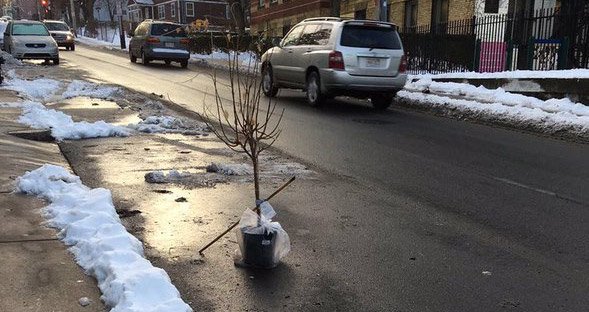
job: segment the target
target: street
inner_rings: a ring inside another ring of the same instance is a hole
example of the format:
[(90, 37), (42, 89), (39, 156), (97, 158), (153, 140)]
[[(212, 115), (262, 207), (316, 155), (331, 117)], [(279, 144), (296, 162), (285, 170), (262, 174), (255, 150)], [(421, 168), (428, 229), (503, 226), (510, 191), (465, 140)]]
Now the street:
[[(220, 249), (211, 248), (207, 255), (217, 267), (208, 264), (194, 267), (195, 275), (186, 274), (190, 264), (160, 257), (155, 262), (166, 270), (195, 310), (268, 311), (493, 311), (514, 309), (524, 311), (584, 311), (589, 303), (589, 249), (587, 221), (589, 217), (589, 149), (587, 145), (557, 140), (528, 133), (431, 115), (393, 106), (385, 112), (376, 112), (364, 101), (337, 99), (318, 109), (307, 106), (302, 92), (281, 90), (278, 97), (279, 107), (287, 109), (282, 124), (284, 131), (275, 146), (276, 152), (292, 157), (321, 173), (318, 181), (305, 181), (276, 201), (279, 220), (291, 235), (293, 251), (276, 271), (240, 274), (227, 259), (215, 255)], [(120, 85), (142, 92), (160, 94), (186, 109), (201, 113), (204, 104), (212, 105), (213, 88), (207, 69), (191, 66), (186, 70), (157, 63), (148, 67), (131, 63), (126, 55), (79, 46), (75, 53), (61, 52), (64, 67), (86, 72), (89, 79)], [(77, 143), (68, 143), (64, 149), (72, 154), (68, 158), (83, 181), (94, 187), (103, 186), (96, 168), (75, 153)], [(213, 238), (227, 223), (220, 223), (201, 237), (184, 239), (201, 244)], [(216, 191), (244, 192), (224, 185)], [(117, 202), (125, 195), (112, 188)], [(233, 195), (246, 202), (249, 193)], [(238, 291), (245, 283), (252, 292)], [(219, 80), (227, 78), (220, 72)]]

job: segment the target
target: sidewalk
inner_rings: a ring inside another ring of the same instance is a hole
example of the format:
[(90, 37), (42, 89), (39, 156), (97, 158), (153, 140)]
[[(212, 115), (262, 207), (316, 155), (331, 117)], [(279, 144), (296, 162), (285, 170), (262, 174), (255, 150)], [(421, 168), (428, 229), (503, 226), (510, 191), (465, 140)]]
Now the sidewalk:
[[(69, 167), (56, 144), (23, 139), (8, 133), (14, 131), (23, 131), (28, 129), (17, 122), (21, 110), (17, 108), (0, 107), (0, 163), (4, 164), (0, 168), (0, 252), (3, 256), (0, 265), (0, 274), (5, 282), (0, 283), (0, 311), (18, 312), (23, 311), (105, 311), (95, 280), (84, 274), (82, 270), (76, 263), (64, 244), (58, 240), (54, 230), (43, 226), (43, 218), (38, 211), (47, 203), (34, 197), (13, 193), (16, 178), (28, 171), (48, 163)], [(0, 90), (0, 103), (5, 103), (21, 101), (12, 91)], [(91, 299), (91, 304), (85, 307), (80, 306), (79, 300), (84, 297)]]

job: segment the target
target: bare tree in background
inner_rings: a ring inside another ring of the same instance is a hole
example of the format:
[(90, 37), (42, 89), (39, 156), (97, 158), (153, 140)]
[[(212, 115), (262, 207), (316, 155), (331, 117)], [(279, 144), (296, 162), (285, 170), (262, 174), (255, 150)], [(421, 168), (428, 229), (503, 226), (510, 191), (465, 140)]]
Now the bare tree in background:
[[(276, 102), (267, 97), (267, 103), (263, 103), (262, 81), (255, 76), (258, 71), (258, 61), (252, 60), (246, 69), (241, 69), (237, 48), (234, 53), (228, 52), (229, 80), (227, 85), (222, 86), (214, 71), (212, 77), (215, 93), (215, 104), (212, 109), (205, 105), (204, 113), (208, 125), (216, 136), (232, 150), (247, 154), (252, 164), (253, 170), (256, 201), (260, 199), (259, 167), (259, 155), (271, 146), (279, 137), (281, 133), (279, 126), (284, 113), (284, 109), (278, 113), (276, 109)], [(227, 88), (232, 96), (228, 101), (221, 98), (222, 88)], [(238, 47), (240, 42), (236, 42), (233, 46)]]

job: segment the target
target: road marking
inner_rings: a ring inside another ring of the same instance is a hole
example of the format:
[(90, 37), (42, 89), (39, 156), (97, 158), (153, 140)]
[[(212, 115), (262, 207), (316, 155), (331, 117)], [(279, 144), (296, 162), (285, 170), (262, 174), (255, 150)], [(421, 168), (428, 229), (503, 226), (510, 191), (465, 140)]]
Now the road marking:
[(578, 204), (584, 206), (589, 206), (585, 203), (583, 203), (583, 202), (573, 198), (560, 195), (558, 193), (551, 191), (538, 188), (520, 183), (509, 179), (498, 177), (492, 176), (492, 179), (508, 184), (519, 187), (539, 193), (551, 196)]

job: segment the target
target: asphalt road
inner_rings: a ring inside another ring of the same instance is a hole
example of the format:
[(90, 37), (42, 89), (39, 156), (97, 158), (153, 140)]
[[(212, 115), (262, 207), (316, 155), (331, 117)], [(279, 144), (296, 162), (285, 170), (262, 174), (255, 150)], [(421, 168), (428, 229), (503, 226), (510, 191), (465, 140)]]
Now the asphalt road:
[[(279, 94), (279, 106), (286, 109), (283, 134), (275, 148), (327, 172), (341, 185), (337, 210), (343, 213), (361, 210), (363, 240), (351, 236), (327, 248), (347, 259), (350, 268), (333, 268), (344, 281), (344, 274), (358, 280), (359, 308), (351, 304), (347, 309), (394, 311), (499, 311), (503, 310), (536, 311), (587, 311), (589, 301), (589, 146), (552, 139), (502, 128), (443, 118), (394, 107), (385, 112), (374, 112), (366, 102), (335, 99), (319, 109), (306, 106), (302, 92), (286, 91)], [(79, 46), (76, 52), (63, 52), (61, 56), (67, 66), (87, 71), (90, 78), (121, 85), (144, 92), (162, 94), (183, 107), (200, 112), (204, 103), (212, 103), (212, 86), (206, 70), (192, 67), (188, 70), (156, 64), (148, 67), (132, 63), (122, 55)], [(401, 260), (418, 263), (413, 269), (401, 269), (395, 265)], [(320, 306), (315, 310), (346, 310), (346, 305)], [(329, 228), (313, 229), (319, 237), (331, 237)], [(413, 250), (412, 254), (398, 255), (402, 248)], [(327, 297), (335, 289), (325, 289)], [(317, 218), (330, 216), (319, 212)], [(360, 246), (364, 255), (356, 255)]]

